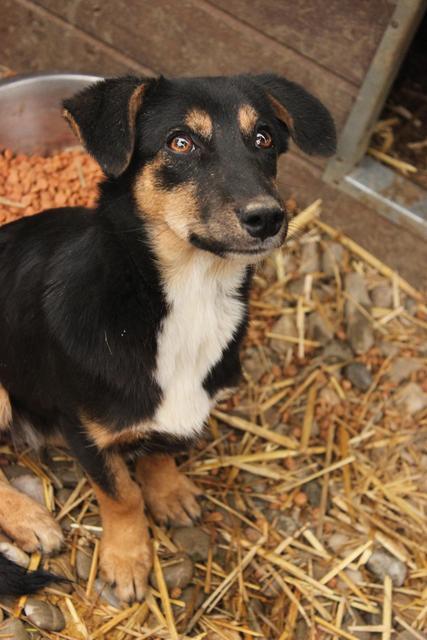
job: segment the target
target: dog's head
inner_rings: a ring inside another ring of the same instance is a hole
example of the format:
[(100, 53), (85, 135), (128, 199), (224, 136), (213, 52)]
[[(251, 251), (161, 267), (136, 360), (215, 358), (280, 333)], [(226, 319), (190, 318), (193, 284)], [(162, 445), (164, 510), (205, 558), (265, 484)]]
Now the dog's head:
[(178, 239), (204, 250), (223, 256), (261, 256), (283, 243), (287, 228), (286, 213), (275, 183), (278, 156), (287, 150), (289, 137), (305, 153), (327, 156), (335, 151), (336, 137), (333, 121), (327, 109), (315, 98), (298, 85), (275, 75), (166, 79), (144, 79), (133, 77), (109, 79), (96, 83), (64, 103), (64, 114), (89, 152), (95, 157), (110, 180), (130, 178), (137, 209), (149, 227), (159, 231), (166, 229)]

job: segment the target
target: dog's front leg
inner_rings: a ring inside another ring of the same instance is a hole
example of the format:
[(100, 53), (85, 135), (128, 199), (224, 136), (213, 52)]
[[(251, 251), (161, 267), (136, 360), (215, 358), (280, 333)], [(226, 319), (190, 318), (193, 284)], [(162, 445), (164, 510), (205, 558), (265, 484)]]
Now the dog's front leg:
[(115, 590), (119, 599), (125, 601), (141, 600), (145, 592), (149, 573), (152, 563), (152, 551), (144, 508), (144, 503), (140, 488), (131, 478), (125, 462), (118, 455), (112, 455), (107, 458), (106, 463), (111, 472), (111, 476), (114, 484), (113, 491), (109, 491), (104, 487), (94, 482), (93, 486), (100, 507), (103, 529), (100, 551), (100, 564), (102, 575), (107, 581), (115, 586)]
[(146, 589), (149, 572), (152, 564), (152, 550), (144, 508), (144, 502), (140, 488), (131, 478), (126, 463), (120, 455), (107, 450), (100, 450), (95, 443), (82, 430), (78, 431), (68, 431), (68, 444), (89, 476), (99, 504), (103, 530), (100, 551), (100, 567), (102, 577), (115, 587), (115, 593), (120, 600), (129, 602), (142, 599)]
[(159, 455), (144, 456), (138, 459), (136, 466), (136, 477), (141, 486), (142, 492), (148, 508), (159, 524), (190, 525), (193, 519), (199, 518), (201, 512), (196, 497), (202, 493), (191, 480), (178, 470), (174, 458), (168, 455)]

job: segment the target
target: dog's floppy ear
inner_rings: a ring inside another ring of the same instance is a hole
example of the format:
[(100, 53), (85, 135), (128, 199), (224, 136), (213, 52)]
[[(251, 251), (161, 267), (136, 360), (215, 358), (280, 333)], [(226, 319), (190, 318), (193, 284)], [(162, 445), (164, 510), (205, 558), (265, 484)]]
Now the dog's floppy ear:
[(310, 155), (330, 156), (336, 152), (336, 132), (333, 120), (329, 112), (323, 104), (299, 85), (274, 74), (255, 75), (254, 79), (266, 92), (277, 118), (286, 125), (293, 140), (301, 150)]
[(69, 123), (74, 132), (91, 155), (96, 159), (107, 176), (117, 177), (125, 171), (129, 164), (134, 150), (136, 117), (149, 84), (155, 80), (129, 76), (103, 80), (91, 85), (63, 102), (63, 114)]

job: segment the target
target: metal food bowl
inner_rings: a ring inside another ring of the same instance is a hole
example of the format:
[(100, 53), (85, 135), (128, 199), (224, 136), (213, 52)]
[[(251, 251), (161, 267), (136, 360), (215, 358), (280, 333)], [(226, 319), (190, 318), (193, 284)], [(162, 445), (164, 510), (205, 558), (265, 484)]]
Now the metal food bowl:
[(28, 75), (11, 77), (0, 82), (0, 149), (9, 148), (16, 153), (38, 154), (45, 155), (76, 144), (76, 139), (66, 122), (61, 115), (62, 109), (61, 105), (62, 101), (92, 83), (102, 79), (98, 76), (69, 73), (37, 73)]

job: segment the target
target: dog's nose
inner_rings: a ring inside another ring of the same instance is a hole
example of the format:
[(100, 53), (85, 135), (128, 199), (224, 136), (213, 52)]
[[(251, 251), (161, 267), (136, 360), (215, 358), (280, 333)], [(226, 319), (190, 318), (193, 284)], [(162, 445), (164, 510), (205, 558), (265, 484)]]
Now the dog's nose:
[(274, 208), (259, 207), (240, 210), (239, 215), (239, 219), (241, 224), (252, 237), (264, 240), (269, 237), (275, 236), (281, 228), (284, 220), (284, 211), (278, 207)]

